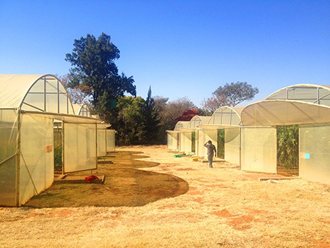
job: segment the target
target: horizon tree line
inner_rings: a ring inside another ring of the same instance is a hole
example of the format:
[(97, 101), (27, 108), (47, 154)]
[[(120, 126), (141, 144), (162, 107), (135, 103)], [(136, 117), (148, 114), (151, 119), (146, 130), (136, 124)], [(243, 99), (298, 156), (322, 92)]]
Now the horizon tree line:
[(99, 115), (101, 119), (111, 124), (113, 128), (117, 130), (117, 135), (116, 139), (118, 145), (148, 144), (166, 144), (166, 130), (172, 130), (175, 126), (176, 122), (181, 119), (190, 120), (195, 114), (204, 115), (211, 115), (214, 110), (222, 106), (234, 106), (246, 100), (252, 100), (259, 90), (246, 82), (234, 82), (220, 86), (213, 92), (211, 97), (204, 101), (202, 108), (197, 108), (189, 98), (182, 98), (172, 101), (165, 97), (161, 96), (153, 97), (150, 85), (146, 98), (136, 95), (136, 86), (133, 76), (127, 76), (122, 72), (120, 74), (115, 61), (120, 58), (120, 50), (113, 44), (109, 35), (103, 33), (97, 38), (90, 34), (74, 40), (72, 53), (66, 53), (65, 60), (71, 64), (71, 68), (68, 74), (61, 77), (71, 96), (74, 103), (86, 103), (94, 113)]

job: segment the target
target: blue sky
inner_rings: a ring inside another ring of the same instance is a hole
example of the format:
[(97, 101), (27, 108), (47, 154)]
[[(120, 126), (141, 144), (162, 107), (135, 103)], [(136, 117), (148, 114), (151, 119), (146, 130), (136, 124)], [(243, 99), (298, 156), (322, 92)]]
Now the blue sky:
[(145, 97), (150, 84), (154, 95), (169, 97), (171, 101), (181, 97), (189, 97), (198, 107), (218, 86), (235, 81), (245, 81), (259, 88), (260, 93), (256, 96), (255, 100), (261, 99), (276, 90), (287, 85), (301, 83), (330, 84), (330, 1), (304, 0), (295, 1), (267, 0), (250, 1), (172, 0), (120, 0), (116, 1), (58, 0), (0, 0), (0, 73), (50, 73), (60, 75), (66, 74), (71, 66), (64, 60), (65, 54), (72, 51), (74, 39), (91, 34), (98, 36), (103, 32), (111, 35), (113, 43), (121, 50), (121, 57), (117, 62), (120, 71), (129, 76), (133, 75), (136, 82), (138, 95)]

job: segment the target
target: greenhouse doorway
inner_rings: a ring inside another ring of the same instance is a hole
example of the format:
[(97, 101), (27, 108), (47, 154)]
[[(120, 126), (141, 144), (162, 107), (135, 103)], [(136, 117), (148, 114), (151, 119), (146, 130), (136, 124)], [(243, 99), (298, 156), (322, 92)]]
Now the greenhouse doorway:
[(191, 134), (191, 152), (194, 153), (196, 152), (196, 133), (194, 130)]
[(277, 126), (277, 174), (288, 176), (299, 176), (299, 127), (296, 125), (291, 125), (289, 126)]
[(221, 159), (224, 159), (225, 158), (224, 153), (225, 155), (225, 130), (223, 129), (218, 129), (217, 132), (217, 157)]
[(54, 170), (55, 174), (62, 174), (63, 172), (63, 130), (62, 121), (56, 120), (54, 120)]

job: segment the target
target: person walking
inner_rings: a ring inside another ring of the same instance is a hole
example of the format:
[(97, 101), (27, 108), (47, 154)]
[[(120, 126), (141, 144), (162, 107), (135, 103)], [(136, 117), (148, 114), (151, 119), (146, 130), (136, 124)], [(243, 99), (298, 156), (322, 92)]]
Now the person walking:
[(207, 150), (208, 164), (210, 168), (213, 168), (213, 164), (212, 166), (213, 160), (213, 156), (216, 157), (216, 147), (213, 145), (211, 140), (210, 140), (208, 141), (203, 145), (207, 148)]

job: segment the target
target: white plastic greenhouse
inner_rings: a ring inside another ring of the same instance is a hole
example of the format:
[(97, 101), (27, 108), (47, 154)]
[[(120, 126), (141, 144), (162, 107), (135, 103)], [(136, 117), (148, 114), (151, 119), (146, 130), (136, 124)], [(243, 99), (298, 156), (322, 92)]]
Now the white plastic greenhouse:
[(168, 149), (171, 151), (181, 151), (181, 146), (180, 142), (181, 138), (180, 131), (182, 129), (188, 128), (190, 126), (190, 122), (188, 121), (178, 121), (175, 126), (174, 130), (167, 130), (167, 141)]
[(242, 110), (242, 155), (241, 170), (277, 173), (278, 169), (277, 153), (278, 145), (277, 138), (278, 126), (298, 125), (299, 129), (299, 140), (298, 144), (299, 154), (299, 166), (298, 170), (299, 176), (308, 180), (330, 184), (330, 87), (319, 85), (295, 85), (286, 87), (272, 94), (264, 100), (249, 105)]
[(78, 115), (88, 117), (94, 117), (91, 114), (89, 107), (85, 104), (73, 104), (74, 111), (76, 115)]
[(62, 123), (63, 134), (62, 138), (63, 150), (62, 156), (64, 173), (68, 172), (97, 169), (97, 124), (101, 122), (94, 118), (75, 115), (71, 101), (65, 89), (58, 78), (52, 75), (0, 75), (0, 126), (0, 206), (19, 206), (25, 203), (33, 196), (50, 187), (54, 179), (54, 123)]
[(204, 124), (208, 122), (210, 118), (210, 116), (200, 116), (196, 115), (190, 120), (188, 125), (186, 127), (179, 130), (180, 144), (180, 151), (185, 153), (188, 154), (195, 154), (198, 148), (198, 144), (199, 140), (198, 137), (199, 131), (199, 127)]
[(236, 164), (240, 164), (240, 126), (241, 120), (240, 115), (243, 108), (235, 107), (231, 107), (225, 106), (217, 109), (213, 114), (208, 123), (201, 126), (199, 130), (198, 139), (199, 137), (199, 143), (197, 151), (197, 155), (201, 157), (206, 157), (206, 150), (204, 144), (210, 139), (217, 149), (217, 156), (231, 163)]

